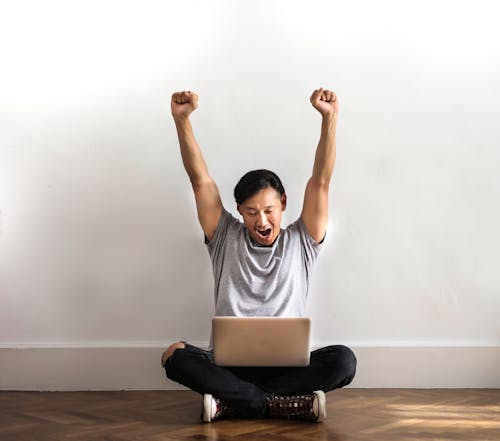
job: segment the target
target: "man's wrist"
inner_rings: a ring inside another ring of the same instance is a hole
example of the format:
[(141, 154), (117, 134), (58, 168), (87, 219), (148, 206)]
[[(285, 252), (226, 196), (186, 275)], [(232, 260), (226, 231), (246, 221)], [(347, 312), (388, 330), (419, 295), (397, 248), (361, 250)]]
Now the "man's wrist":
[(337, 113), (331, 113), (323, 115), (323, 122), (333, 125), (336, 125), (337, 119)]
[(335, 132), (336, 132), (337, 116), (336, 114), (332, 114), (328, 115), (323, 115), (322, 124), (322, 131)]
[(188, 120), (189, 122), (189, 116), (173, 116), (175, 123), (178, 124), (176, 123), (182, 124), (187, 122)]

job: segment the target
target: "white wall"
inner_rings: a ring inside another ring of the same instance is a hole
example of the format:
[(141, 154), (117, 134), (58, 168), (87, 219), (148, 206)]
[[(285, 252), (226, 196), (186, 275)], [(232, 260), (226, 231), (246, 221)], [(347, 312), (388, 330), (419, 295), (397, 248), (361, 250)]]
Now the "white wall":
[(189, 1), (181, 2), (123, 1), (8, 1), (0, 3), (0, 344), (4, 348), (30, 347), (160, 347), (179, 339), (207, 342), (213, 306), (213, 278), (188, 179), (182, 165), (176, 133), (169, 109), (172, 92), (191, 89), (200, 95), (199, 107), (190, 120), (226, 207), (237, 216), (231, 192), (238, 179), (249, 169), (266, 167), (280, 174), (290, 201), (284, 219), (285, 226), (297, 219), (319, 139), (321, 118), (308, 99), (318, 86), (336, 91), (341, 105), (337, 134), (337, 159), (331, 189), (330, 222), (325, 245), (316, 266), (310, 293), (309, 313), (313, 320), (313, 344), (343, 343), (354, 347), (500, 346), (500, 282), (497, 274), (500, 244), (500, 148), (500, 31), (497, 25), (498, 7), (495, 1), (343, 2)]

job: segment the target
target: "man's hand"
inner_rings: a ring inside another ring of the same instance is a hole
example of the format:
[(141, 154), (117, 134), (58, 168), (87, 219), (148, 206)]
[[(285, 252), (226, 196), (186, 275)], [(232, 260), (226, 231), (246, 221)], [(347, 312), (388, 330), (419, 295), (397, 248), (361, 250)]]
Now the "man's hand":
[(176, 92), (172, 94), (171, 107), (171, 111), (174, 118), (187, 118), (198, 106), (198, 96), (194, 92), (188, 91), (183, 91), (181, 92)]
[(310, 101), (314, 108), (315, 108), (320, 112), (323, 117), (328, 116), (338, 116), (339, 106), (337, 97), (335, 93), (329, 90), (325, 90), (322, 88), (315, 90), (310, 97)]

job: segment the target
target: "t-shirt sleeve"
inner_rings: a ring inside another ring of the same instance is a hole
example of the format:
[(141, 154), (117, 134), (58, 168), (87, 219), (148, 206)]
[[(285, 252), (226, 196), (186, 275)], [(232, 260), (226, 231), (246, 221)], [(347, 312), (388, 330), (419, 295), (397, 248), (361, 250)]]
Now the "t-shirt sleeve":
[(214, 235), (210, 241), (205, 234), (205, 242), (210, 256), (213, 261), (222, 254), (226, 239), (228, 231), (231, 226), (238, 219), (234, 218), (223, 206), (221, 215)]
[(302, 248), (304, 252), (304, 257), (307, 264), (312, 265), (315, 261), (323, 245), (326, 234), (320, 242), (316, 242), (310, 234), (301, 216), (296, 220), (296, 226), (300, 236)]

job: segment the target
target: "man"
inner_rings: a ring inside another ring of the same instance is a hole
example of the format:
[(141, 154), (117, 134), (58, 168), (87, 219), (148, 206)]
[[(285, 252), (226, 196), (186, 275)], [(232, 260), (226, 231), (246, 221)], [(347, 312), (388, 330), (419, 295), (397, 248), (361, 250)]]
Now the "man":
[[(205, 242), (212, 261), (215, 284), (215, 315), (230, 316), (303, 316), (312, 268), (325, 237), (328, 219), (328, 194), (335, 161), (336, 129), (339, 107), (336, 95), (332, 91), (321, 88), (311, 93), (310, 102), (322, 115), (321, 137), (317, 148), (312, 175), (306, 186), (302, 212), (299, 218), (285, 229), (281, 229), (282, 212), (286, 209), (286, 194), (278, 175), (268, 170), (253, 170), (243, 176), (234, 189), (235, 201), (243, 222), (231, 215), (223, 206), (216, 184), (210, 175), (200, 149), (194, 137), (189, 116), (198, 106), (198, 96), (189, 90), (172, 94), (171, 109), (177, 130), (183, 163), (191, 182), (196, 201), (198, 218), (205, 235)], [(212, 421), (225, 416), (252, 417), (276, 417), (321, 421), (326, 417), (325, 392), (348, 385), (354, 378), (357, 360), (351, 349), (342, 345), (328, 346), (311, 352), (309, 367), (222, 367), (214, 364), (211, 338), (209, 351), (199, 348), (184, 341), (172, 344), (162, 355), (162, 365), (165, 369), (167, 377), (203, 395), (201, 420)]]

